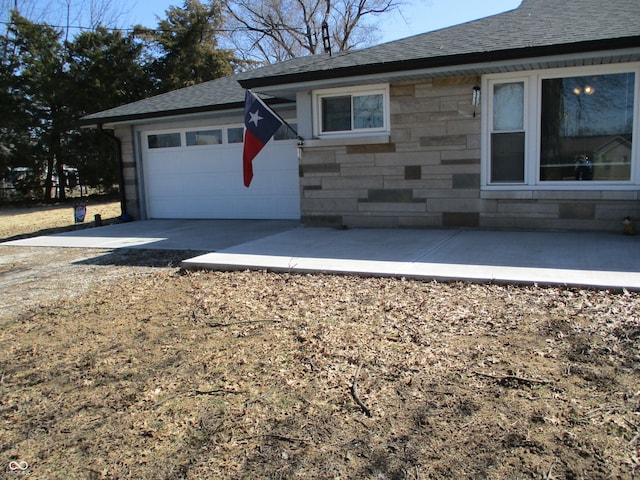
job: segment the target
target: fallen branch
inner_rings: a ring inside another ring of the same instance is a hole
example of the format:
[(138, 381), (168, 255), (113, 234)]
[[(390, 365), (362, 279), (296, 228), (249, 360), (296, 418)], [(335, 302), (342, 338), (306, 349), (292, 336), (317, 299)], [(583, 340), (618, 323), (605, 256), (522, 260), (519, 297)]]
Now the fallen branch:
[(529, 385), (548, 385), (553, 383), (553, 382), (545, 380), (530, 379), (513, 375), (497, 376), (480, 372), (472, 372), (476, 375), (492, 379), (497, 381), (500, 383), (516, 382), (517, 383)]
[(361, 369), (363, 365), (360, 361), (351, 386), (351, 393), (354, 400), (362, 410), (367, 417), (372, 417), (372, 414), (369, 408), (363, 403), (359, 397), (358, 393), (357, 382)]
[(297, 443), (308, 444), (308, 442), (304, 439), (288, 437), (280, 435), (272, 434), (264, 434), (266, 435), (262, 435), (266, 438), (270, 438), (275, 440), (282, 441), (290, 443)]
[(232, 390), (224, 389), (215, 389), (213, 390), (194, 390), (193, 394), (198, 395), (206, 395), (227, 394), (241, 394), (245, 392), (240, 392)]
[(257, 438), (270, 439), (291, 443), (299, 443), (307, 445), (309, 444), (309, 441), (299, 438), (288, 437), (280, 435), (274, 434), (258, 434), (256, 435), (252, 435), (239, 438), (236, 441), (240, 442), (250, 440)]
[(548, 471), (548, 472), (545, 473), (543, 477), (543, 480), (553, 480), (556, 478), (553, 474), (553, 469), (556, 463), (556, 461), (554, 461), (551, 465)]
[(244, 321), (225, 323), (220, 322), (210, 323), (205, 324), (210, 327), (226, 327), (240, 325), (260, 323), (280, 323), (283, 321), (276, 319), (263, 319), (261, 320), (254, 320)]
[(622, 406), (614, 406), (609, 404), (592, 410), (585, 415), (590, 418), (595, 416), (600, 413), (604, 412), (603, 416), (609, 415), (615, 411), (626, 410), (626, 408)]

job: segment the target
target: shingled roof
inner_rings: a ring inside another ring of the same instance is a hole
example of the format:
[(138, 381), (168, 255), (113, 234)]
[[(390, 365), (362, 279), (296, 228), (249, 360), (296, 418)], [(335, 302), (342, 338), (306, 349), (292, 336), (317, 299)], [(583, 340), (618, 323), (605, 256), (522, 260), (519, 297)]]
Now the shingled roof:
[(264, 67), (244, 73), (192, 86), (84, 117), (81, 123), (90, 124), (124, 121), (243, 107), (244, 89), (284, 85), (293, 83), (399, 72), (406, 72), (439, 68), (445, 70), (467, 65), (601, 51), (635, 48), (635, 52), (625, 57), (625, 61), (640, 61), (640, 24), (638, 13), (640, 0), (609, 0), (602, 2), (591, 0), (524, 0), (518, 8), (501, 14), (367, 48), (330, 55), (302, 57)]
[(603, 2), (592, 0), (524, 0), (518, 8), (504, 13), (364, 49), (339, 53), (332, 57), (324, 56), (309, 65), (301, 65), (295, 70), (285, 65), (275, 65), (253, 71), (238, 80), (246, 88), (350, 76), (444, 67), (477, 63), (624, 48), (640, 46), (639, 0), (610, 0)]
[[(245, 90), (238, 82), (242, 74), (238, 74), (209, 81), (162, 94), (85, 116), (80, 120), (80, 124), (91, 125), (106, 123), (123, 122), (148, 119), (163, 116), (173, 116), (239, 108), (244, 108), (244, 102)], [(299, 71), (301, 65), (307, 65), (315, 61), (316, 57), (300, 57), (279, 64), (279, 71), (286, 71), (288, 67), (293, 71)], [(265, 95), (260, 96), (268, 103), (281, 103), (285, 99), (279, 99)]]
[(86, 116), (81, 119), (82, 124), (92, 124), (101, 123), (107, 119), (111, 122), (123, 121), (158, 117), (159, 111), (169, 115), (176, 115), (214, 110), (218, 108), (229, 108), (236, 104), (241, 107), (244, 101), (244, 89), (239, 85), (235, 76), (229, 76), (169, 92)]

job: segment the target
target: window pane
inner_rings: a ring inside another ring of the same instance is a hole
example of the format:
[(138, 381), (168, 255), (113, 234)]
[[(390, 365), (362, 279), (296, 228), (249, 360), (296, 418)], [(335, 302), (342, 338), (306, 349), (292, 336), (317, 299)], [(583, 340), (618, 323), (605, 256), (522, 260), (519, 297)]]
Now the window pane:
[(496, 133), (491, 135), (491, 183), (524, 183), (524, 156), (525, 134), (521, 133)]
[(162, 148), (181, 147), (181, 142), (180, 133), (168, 133), (166, 134), (156, 134), (148, 135), (147, 140), (149, 149)]
[(494, 85), (493, 126), (493, 131), (506, 131), (523, 130), (524, 126), (524, 82), (512, 83)]
[(545, 181), (618, 180), (630, 180), (631, 166), (635, 73), (618, 74), (546, 79), (542, 81), (541, 145), (540, 178)]
[(354, 129), (379, 128), (384, 127), (383, 102), (383, 97), (381, 93), (376, 95), (355, 96), (353, 99), (354, 119)]
[(244, 129), (243, 127), (235, 127), (233, 128), (229, 128), (227, 131), (227, 135), (228, 143), (242, 143), (243, 141)]
[(322, 98), (322, 132), (328, 132), (349, 131), (352, 129), (351, 122), (351, 96), (341, 96), (339, 97), (326, 97)]
[(293, 130), (297, 130), (297, 123), (290, 123), (291, 128), (284, 124), (278, 129), (274, 135), (274, 140), (291, 140), (297, 138)]
[(208, 145), (217, 145), (222, 143), (222, 130), (205, 130), (203, 131), (192, 131), (186, 133), (186, 138), (187, 146)]

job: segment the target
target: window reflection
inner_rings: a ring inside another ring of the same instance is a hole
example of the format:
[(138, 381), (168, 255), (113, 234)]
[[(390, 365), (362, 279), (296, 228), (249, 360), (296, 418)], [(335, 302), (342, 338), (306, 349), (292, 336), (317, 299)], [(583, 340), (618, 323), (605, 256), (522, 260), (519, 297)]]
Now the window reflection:
[(180, 147), (181, 143), (180, 133), (166, 133), (164, 134), (151, 134), (147, 136), (148, 148), (151, 149), (163, 148)]
[(384, 123), (383, 108), (383, 96), (379, 94), (377, 95), (369, 95), (357, 96), (353, 98), (354, 118), (354, 128), (358, 129), (373, 128), (382, 128)]
[(329, 132), (346, 131), (351, 130), (351, 96), (342, 96), (338, 97), (326, 97), (322, 99), (322, 131)]
[(244, 129), (243, 127), (232, 127), (234, 128), (229, 128), (227, 131), (227, 137), (228, 143), (242, 143), (243, 141)]
[(187, 146), (214, 145), (222, 144), (222, 130), (217, 129), (213, 130), (191, 131), (186, 133), (186, 138)]
[(580, 181), (589, 180), (612, 181), (630, 180), (631, 168), (631, 147), (632, 139), (635, 73), (623, 73), (622, 74), (598, 75), (545, 79), (542, 84), (541, 146), (540, 179), (544, 181)]

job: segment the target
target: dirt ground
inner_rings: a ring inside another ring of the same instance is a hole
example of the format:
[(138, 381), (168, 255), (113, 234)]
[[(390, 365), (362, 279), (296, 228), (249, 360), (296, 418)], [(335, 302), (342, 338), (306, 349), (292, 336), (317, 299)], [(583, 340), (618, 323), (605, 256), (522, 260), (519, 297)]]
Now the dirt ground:
[[(69, 479), (574, 479), (640, 479), (640, 294), (573, 289), (426, 282), (401, 279), (239, 272), (183, 271), (176, 265), (191, 252), (124, 251), (0, 247), (0, 463), (6, 478)], [(21, 234), (14, 229), (5, 238)]]

